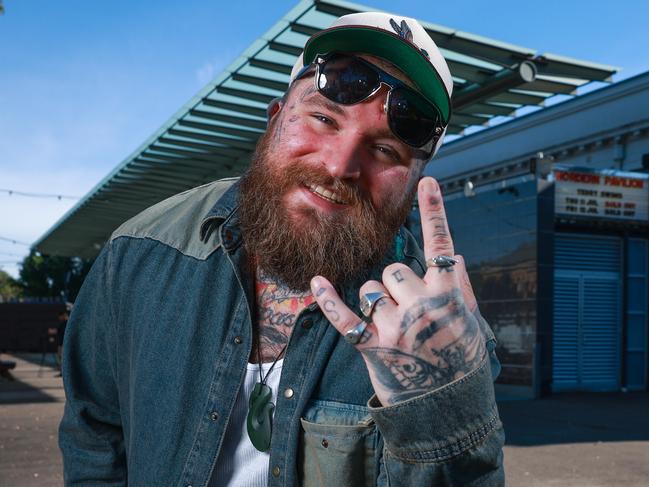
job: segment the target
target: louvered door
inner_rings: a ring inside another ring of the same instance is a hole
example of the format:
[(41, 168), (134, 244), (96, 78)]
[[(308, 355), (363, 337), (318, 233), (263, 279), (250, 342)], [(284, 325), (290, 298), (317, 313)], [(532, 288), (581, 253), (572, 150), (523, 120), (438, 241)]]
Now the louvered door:
[(621, 286), (620, 275), (622, 246), (620, 238), (564, 234), (556, 234), (555, 239), (555, 268), (553, 342), (553, 391), (570, 390), (618, 390), (620, 383), (620, 322)]

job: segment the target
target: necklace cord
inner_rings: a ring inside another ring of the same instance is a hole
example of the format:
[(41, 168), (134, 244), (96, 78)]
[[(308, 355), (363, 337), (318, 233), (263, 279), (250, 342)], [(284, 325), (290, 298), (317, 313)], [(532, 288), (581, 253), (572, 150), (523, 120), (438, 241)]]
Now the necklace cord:
[(275, 358), (266, 374), (262, 378), (262, 371), (261, 348), (261, 334), (257, 328), (257, 350), (258, 366), (260, 381), (261, 384), (266, 385), (266, 382), (270, 374), (275, 366), (277, 362), (283, 354), (288, 344), (288, 343), (284, 344), (278, 355)]

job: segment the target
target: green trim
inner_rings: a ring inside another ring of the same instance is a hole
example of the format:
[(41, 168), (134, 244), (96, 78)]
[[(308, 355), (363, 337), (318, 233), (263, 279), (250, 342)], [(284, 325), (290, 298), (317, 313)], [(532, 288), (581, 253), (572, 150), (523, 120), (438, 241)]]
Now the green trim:
[(334, 28), (314, 35), (307, 44), (304, 51), (304, 65), (311, 63), (317, 55), (323, 55), (334, 51), (372, 54), (387, 60), (404, 72), (411, 79), (421, 92), (423, 96), (438, 107), (445, 124), (449, 122), (451, 109), (449, 97), (445, 87), (433, 65), (422, 53), (397, 35), (377, 29), (357, 26)]

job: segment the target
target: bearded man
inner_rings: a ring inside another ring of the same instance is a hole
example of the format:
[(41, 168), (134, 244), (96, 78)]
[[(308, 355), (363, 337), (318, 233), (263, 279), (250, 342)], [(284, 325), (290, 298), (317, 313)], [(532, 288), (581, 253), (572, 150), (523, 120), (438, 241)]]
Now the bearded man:
[[(454, 253), (438, 184), (431, 178), (420, 179), (424, 165), (438, 149), (450, 116), (451, 75), (437, 47), (416, 20), (374, 12), (342, 16), (330, 28), (311, 36), (294, 68), (288, 93), (268, 106), (269, 125), (243, 178), (218, 181), (175, 196), (143, 212), (117, 230), (99, 256), (80, 293), (66, 335), (64, 373), (67, 401), (59, 433), (67, 485), (177, 485), (181, 486), (350, 485), (503, 485), (502, 428), (495, 403), (492, 380), (497, 372), (493, 335), (479, 314), (462, 258)], [(418, 191), (424, 243), (423, 256), (411, 234), (401, 226)]]

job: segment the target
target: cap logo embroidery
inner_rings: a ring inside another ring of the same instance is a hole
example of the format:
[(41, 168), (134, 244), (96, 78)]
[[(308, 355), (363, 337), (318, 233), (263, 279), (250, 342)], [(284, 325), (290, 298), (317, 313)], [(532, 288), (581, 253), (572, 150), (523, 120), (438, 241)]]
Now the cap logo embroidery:
[(390, 18), (390, 24), (395, 31), (401, 38), (413, 43), (413, 35), (411, 30), (407, 24), (405, 20), (402, 20), (400, 25), (396, 23), (394, 19)]

